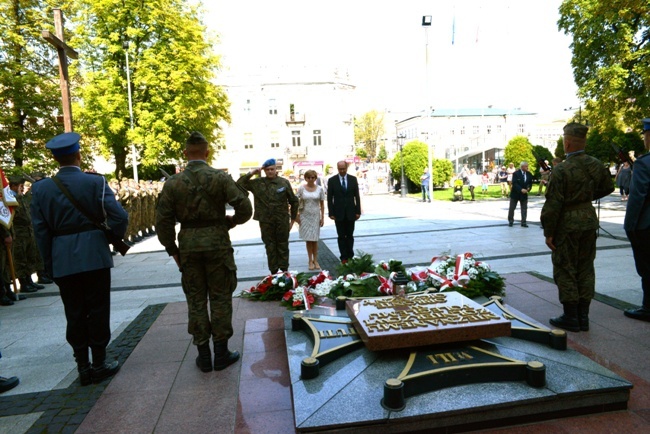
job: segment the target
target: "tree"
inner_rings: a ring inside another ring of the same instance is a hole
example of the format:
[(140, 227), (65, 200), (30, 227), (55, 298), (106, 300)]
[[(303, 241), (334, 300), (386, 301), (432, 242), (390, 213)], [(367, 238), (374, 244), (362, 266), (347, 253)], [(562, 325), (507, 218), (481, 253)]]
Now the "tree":
[[(180, 159), (183, 143), (191, 131), (201, 131), (210, 143), (216, 143), (218, 123), (229, 120), (229, 103), (223, 90), (212, 82), (220, 63), (212, 48), (212, 41), (205, 38), (205, 28), (201, 23), (198, 7), (181, 0), (158, 0), (150, 2), (131, 0), (80, 0), (80, 12), (76, 20), (75, 43), (82, 56), (77, 78), (80, 82), (81, 103), (75, 108), (81, 118), (80, 127), (86, 136), (95, 140), (98, 150), (106, 157), (115, 159), (115, 176), (120, 177), (124, 175), (131, 143), (135, 144), (141, 163), (146, 166)], [(128, 103), (126, 59), (128, 51), (134, 123), (131, 131)]]
[(44, 151), (44, 143), (58, 133), (63, 132), (63, 125), (57, 122), (56, 113), (61, 111), (61, 97), (59, 85), (58, 60), (52, 46), (41, 37), (41, 30), (48, 30), (54, 33), (53, 18), (47, 15), (51, 12), (51, 2), (40, 0), (6, 0), (0, 3), (0, 94), (0, 146), (3, 152), (1, 165), (6, 169), (9, 163), (21, 168), (20, 172), (37, 169), (49, 172), (55, 165), (52, 159)]
[(560, 158), (561, 158), (563, 161), (566, 157), (564, 149), (563, 136), (561, 136), (557, 141), (557, 145), (554, 153), (555, 157)]
[(609, 165), (612, 163), (621, 163), (619, 158), (612, 145), (616, 145), (623, 153), (628, 154), (629, 151), (634, 151), (637, 156), (645, 152), (643, 142), (639, 135), (633, 132), (625, 133), (614, 127), (603, 129), (591, 129), (587, 137), (587, 143), (585, 149), (586, 153), (600, 160), (605, 164)]
[(354, 135), (355, 133), (355, 143), (359, 144), (363, 143), (365, 149), (369, 158), (374, 161), (377, 155), (377, 144), (381, 137), (385, 134), (384, 129), (384, 115), (376, 110), (372, 110), (360, 116), (362, 118), (355, 118)]
[(383, 162), (387, 160), (387, 152), (384, 144), (382, 144), (377, 155), (376, 160), (380, 162)]
[(355, 155), (365, 159), (368, 157), (366, 149), (362, 147), (358, 147), (356, 148), (355, 149)]
[[(390, 166), (393, 178), (397, 180), (401, 179), (402, 155), (403, 153), (405, 178), (414, 185), (420, 186), (420, 179), (424, 171), (428, 164), (428, 157), (427, 144), (416, 140), (414, 140), (404, 145), (401, 152), (397, 153), (391, 162)], [(442, 186), (446, 182), (450, 181), (453, 173), (453, 166), (451, 161), (443, 159), (434, 159), (432, 162), (432, 186)]]
[(534, 174), (537, 168), (537, 163), (534, 157), (532, 145), (526, 136), (514, 136), (509, 142), (504, 150), (504, 154), (506, 163), (514, 163), (515, 167), (519, 167), (519, 165), (523, 160), (529, 163), (529, 171)]
[[(553, 158), (553, 154), (544, 146), (537, 145), (532, 147), (532, 152), (539, 167), (538, 160), (547, 161), (549, 165), (550, 165)], [(540, 170), (538, 166), (534, 172), (531, 170), (534, 178), (538, 179), (541, 177)]]
[(578, 86), (580, 97), (586, 100), (590, 123), (605, 128), (631, 126), (637, 130), (640, 126), (639, 119), (646, 117), (650, 109), (650, 17), (647, 0), (564, 0), (560, 7), (559, 29), (572, 36), (573, 40), (571, 45), (573, 53), (572, 64), (575, 81)]

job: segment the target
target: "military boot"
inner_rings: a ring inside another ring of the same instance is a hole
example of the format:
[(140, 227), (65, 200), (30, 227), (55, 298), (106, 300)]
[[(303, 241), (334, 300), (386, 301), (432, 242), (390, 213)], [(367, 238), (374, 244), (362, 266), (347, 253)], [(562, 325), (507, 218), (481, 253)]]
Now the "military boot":
[(40, 272), (37, 272), (38, 280), (36, 281), (40, 284), (50, 284), (54, 283), (52, 279), (48, 276), (46, 272), (42, 271), (38, 271)]
[(564, 313), (558, 317), (552, 318), (549, 320), (550, 324), (562, 329), (574, 332), (580, 332), (580, 326), (578, 320), (578, 304), (563, 304), (564, 309)]
[(5, 294), (8, 299), (13, 302), (20, 300), (25, 300), (26, 296), (22, 294), (20, 294), (16, 295), (12, 290), (10, 284), (5, 284)]
[(28, 275), (26, 278), (28, 284), (29, 284), (34, 287), (38, 290), (43, 289), (46, 287), (44, 286), (34, 282), (32, 279), (31, 275)]
[(88, 385), (92, 383), (92, 370), (88, 354), (88, 349), (84, 350), (75, 351), (74, 356), (77, 364), (77, 368), (79, 375), (79, 381), (82, 387)]
[(28, 293), (33, 293), (37, 291), (38, 289), (30, 284), (29, 283), (26, 278), (22, 277), (24, 278), (19, 278), (18, 280), (20, 284), (20, 288), (21, 292)]
[(205, 344), (196, 346), (198, 350), (198, 355), (196, 359), (196, 364), (202, 372), (212, 372), (212, 355), (211, 355), (209, 343), (205, 343)]
[(578, 318), (579, 326), (581, 331), (589, 331), (589, 311), (590, 301), (580, 301), (578, 305)]
[(228, 350), (227, 340), (222, 342), (214, 342), (214, 352), (215, 356), (214, 361), (214, 370), (218, 371), (222, 370), (226, 368), (230, 365), (238, 361), (241, 355), (236, 351), (232, 352)]
[(107, 378), (112, 376), (118, 372), (120, 368), (118, 360), (107, 363), (105, 360), (106, 356), (106, 352), (105, 348), (91, 348), (93, 361), (92, 365), (91, 378), (93, 383), (98, 383)]

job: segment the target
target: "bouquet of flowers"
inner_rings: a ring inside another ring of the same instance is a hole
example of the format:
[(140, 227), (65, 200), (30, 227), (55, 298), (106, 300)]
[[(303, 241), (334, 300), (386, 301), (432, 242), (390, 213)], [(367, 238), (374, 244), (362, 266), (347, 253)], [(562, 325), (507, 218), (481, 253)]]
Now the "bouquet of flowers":
[(451, 291), (456, 291), (470, 298), (481, 296), (489, 297), (495, 295), (503, 296), (505, 292), (505, 279), (495, 272), (491, 270), (490, 266), (484, 262), (477, 261), (471, 253), (466, 253), (459, 255), (450, 257), (445, 255), (432, 258), (432, 263), (427, 269), (429, 283), (440, 292)]
[(256, 285), (247, 290), (242, 291), (242, 297), (248, 298), (261, 301), (274, 300), (281, 300), (287, 291), (299, 287), (299, 280), (306, 280), (306, 276), (302, 273), (288, 272), (278, 271), (277, 273), (267, 276)]
[(310, 310), (312, 305), (316, 304), (319, 298), (327, 295), (333, 283), (328, 271), (324, 270), (319, 273), (307, 279), (297, 279), (301, 282), (305, 282), (294, 288), (287, 290), (282, 298), (282, 304), (292, 310)]

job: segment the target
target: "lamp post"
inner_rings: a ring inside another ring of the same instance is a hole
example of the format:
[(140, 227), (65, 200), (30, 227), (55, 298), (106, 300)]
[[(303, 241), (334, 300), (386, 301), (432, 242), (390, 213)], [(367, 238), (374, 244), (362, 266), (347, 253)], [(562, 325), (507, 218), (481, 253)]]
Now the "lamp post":
[(407, 193), (404, 168), (403, 155), (403, 140), (407, 137), (403, 133), (397, 135), (398, 144), (400, 149), (401, 172), (400, 191), (402, 199), (406, 197), (406, 191)]
[[(128, 52), (130, 44), (127, 42), (123, 42), (123, 47), (125, 51), (126, 63), (127, 85), (128, 100), (130, 120), (130, 129), (132, 132), (134, 127), (133, 118), (132, 100), (131, 89), (130, 73), (129, 62), (129, 52)], [(138, 183), (137, 163), (135, 146), (132, 142), (131, 145), (132, 162), (133, 170), (133, 178), (136, 183)]]
[[(578, 122), (582, 124), (581, 104), (578, 108)], [(565, 109), (564, 110), (564, 111), (568, 111), (575, 110), (575, 107), (569, 107)]]
[[(432, 23), (432, 15), (423, 15), (421, 23), (425, 33), (425, 90), (424, 94), (425, 102), (425, 124), (427, 128), (427, 133), (429, 133), (430, 125), (429, 118), (431, 110), (428, 103), (429, 83), (429, 79), (428, 66), (429, 62), (428, 49), (428, 31)], [(427, 164), (429, 176), (429, 183), (428, 187), (429, 191), (428, 197), (433, 199), (433, 184), (432, 161), (433, 158), (430, 141), (430, 134), (427, 134)]]

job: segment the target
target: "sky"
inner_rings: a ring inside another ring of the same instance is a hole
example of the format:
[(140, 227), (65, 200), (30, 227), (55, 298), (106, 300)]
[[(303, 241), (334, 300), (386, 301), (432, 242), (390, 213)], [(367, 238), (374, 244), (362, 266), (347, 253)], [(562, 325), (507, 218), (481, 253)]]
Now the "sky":
[[(571, 67), (570, 37), (557, 29), (559, 0), (456, 0), (442, 1), (402, 0), (398, 1), (380, 0), (237, 0), (203, 0), (206, 13), (204, 21), (209, 31), (218, 36), (217, 53), (221, 55), (225, 75), (240, 76), (271, 68), (298, 74), (307, 66), (326, 71), (347, 71), (350, 83), (356, 86), (354, 113), (362, 113), (371, 109), (410, 112), (433, 108), (479, 108), (491, 106), (506, 109), (518, 108), (539, 113), (559, 112), (579, 105)], [(423, 15), (432, 15), (432, 26), (425, 30), (420, 23)]]

